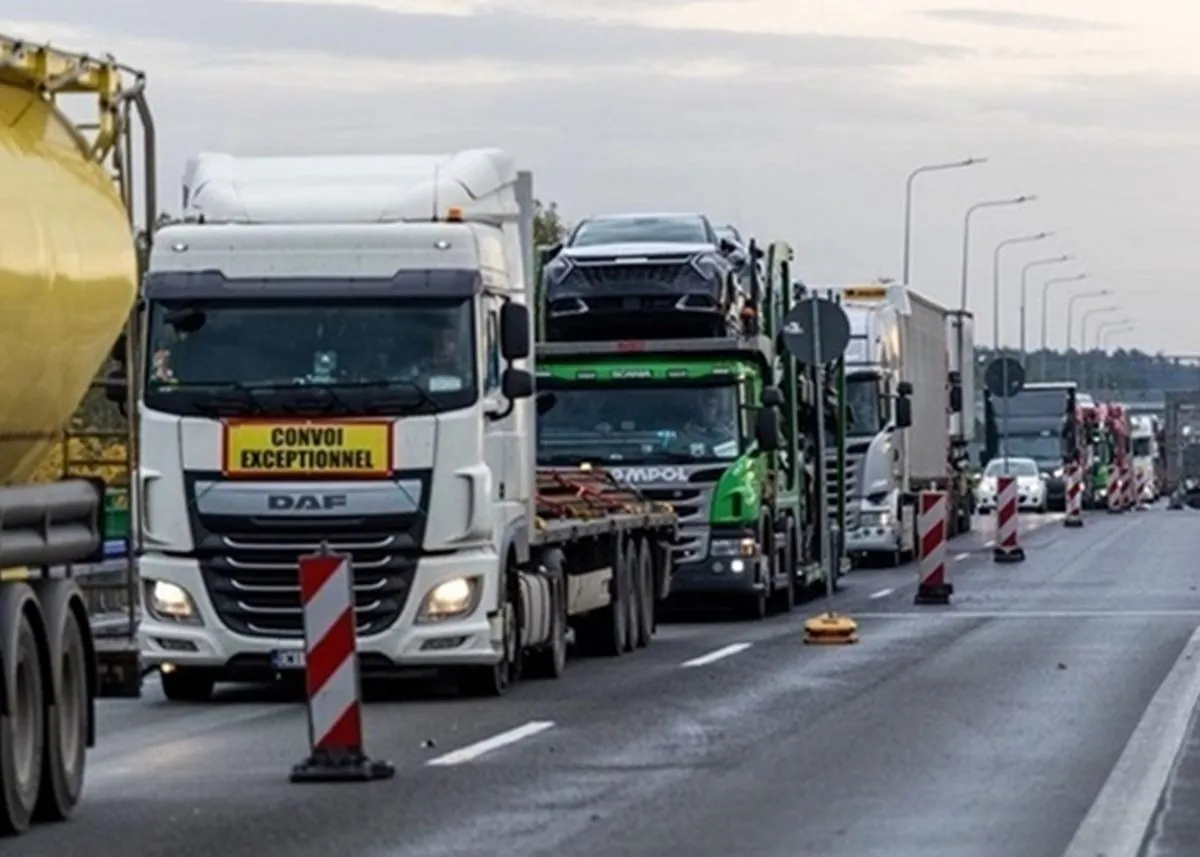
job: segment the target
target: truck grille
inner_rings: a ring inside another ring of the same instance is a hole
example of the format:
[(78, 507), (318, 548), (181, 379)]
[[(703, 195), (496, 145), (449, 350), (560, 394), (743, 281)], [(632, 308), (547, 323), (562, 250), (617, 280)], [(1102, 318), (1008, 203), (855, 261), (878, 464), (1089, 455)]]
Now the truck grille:
[[(219, 537), (224, 550), (218, 555), (201, 558), (200, 565), (207, 591), (222, 622), (234, 632), (250, 636), (281, 638), (303, 638), (302, 612), (298, 576), (298, 557), (319, 549), (318, 537), (308, 533), (301, 537), (286, 538), (245, 535)], [(398, 536), (376, 534), (362, 537), (331, 536), (325, 540), (333, 551), (350, 554), (352, 561), (358, 635), (382, 634), (398, 620), (407, 600), (418, 564), (416, 552), (396, 553)]]
[(680, 526), (673, 549), (675, 563), (680, 564), (696, 562), (706, 559), (709, 551), (710, 531), (710, 512), (716, 479), (724, 472), (719, 468), (714, 471), (701, 471), (693, 474), (692, 479), (697, 481), (711, 479), (709, 484), (693, 484), (650, 487), (640, 487), (643, 494), (654, 500), (669, 503), (673, 506), (680, 521)]
[[(848, 502), (858, 495), (859, 483), (859, 475), (861, 471), (861, 462), (870, 443), (856, 442), (847, 444), (844, 487), (845, 495)], [(825, 460), (825, 470), (832, 491), (837, 484), (837, 459), (836, 452), (829, 452)], [(848, 512), (848, 516), (853, 520), (846, 521), (846, 527), (852, 529), (857, 526), (854, 512)], [(830, 516), (836, 515), (836, 505), (831, 505)]]

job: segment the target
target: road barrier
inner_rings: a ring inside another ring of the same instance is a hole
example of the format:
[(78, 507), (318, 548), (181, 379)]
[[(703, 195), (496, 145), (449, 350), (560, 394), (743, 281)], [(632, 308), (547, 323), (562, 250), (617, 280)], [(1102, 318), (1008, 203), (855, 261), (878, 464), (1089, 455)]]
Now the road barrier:
[(1066, 510), (1066, 515), (1064, 519), (1064, 526), (1072, 528), (1082, 527), (1084, 523), (1082, 512), (1083, 480), (1083, 470), (1079, 464), (1072, 463), (1067, 465), (1065, 474), (1067, 495)]
[(1121, 469), (1115, 465), (1110, 470), (1107, 499), (1107, 511), (1110, 513), (1120, 513), (1124, 511), (1123, 496), (1123, 481)]
[(918, 585), (914, 603), (922, 605), (940, 605), (949, 604), (953, 589), (949, 576), (947, 562), (948, 506), (946, 493), (941, 491), (926, 491), (920, 493), (918, 525), (919, 540)]
[(369, 759), (363, 752), (363, 722), (354, 601), (352, 557), (332, 552), (324, 543), (318, 553), (299, 557), (299, 570), (305, 643), (305, 666), (311, 755), (304, 761), (294, 766), (290, 778), (292, 782), (315, 782), (364, 781), (390, 778), (396, 773), (391, 763)]
[(1019, 543), (1018, 486), (1017, 478), (1011, 475), (1000, 475), (997, 480), (997, 490), (996, 533), (993, 554), (994, 561), (1009, 563), (1025, 561), (1025, 553)]
[(1149, 507), (1146, 501), (1146, 492), (1148, 488), (1147, 474), (1141, 470), (1136, 470), (1134, 508), (1139, 511), (1146, 511)]

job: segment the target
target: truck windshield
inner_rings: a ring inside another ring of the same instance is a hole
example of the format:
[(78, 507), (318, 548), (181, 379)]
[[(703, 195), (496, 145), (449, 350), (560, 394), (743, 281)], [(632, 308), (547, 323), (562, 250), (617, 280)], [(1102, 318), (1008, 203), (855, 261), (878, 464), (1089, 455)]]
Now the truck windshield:
[(677, 387), (596, 385), (553, 389), (554, 405), (539, 417), (538, 444), (539, 464), (571, 464), (586, 460), (653, 462), (725, 461), (735, 459), (741, 451), (740, 414), (737, 385), (728, 384), (717, 387)]
[(884, 428), (884, 415), (881, 410), (881, 399), (879, 387), (879, 379), (875, 375), (847, 376), (846, 383), (846, 406), (851, 420), (846, 432), (853, 436), (875, 435)]
[(402, 393), (400, 412), (462, 408), (474, 402), (476, 394), (472, 302), (468, 299), (408, 299), (339, 301), (215, 299), (200, 301), (159, 301), (150, 303), (145, 394), (148, 406), (177, 413), (203, 412), (203, 398), (217, 388), (267, 391), (285, 407), (290, 394), (322, 387), (331, 392), (352, 412), (367, 396), (378, 402), (381, 394)]
[(1151, 437), (1136, 437), (1132, 439), (1132, 455), (1138, 457), (1147, 457), (1152, 455), (1151, 444)]
[[(1061, 419), (1066, 412), (1067, 392), (1063, 389), (1030, 389), (1026, 388), (1008, 401), (1007, 414), (1008, 418), (1022, 418), (1044, 416), (1055, 419)], [(1005, 406), (1000, 402), (994, 402), (998, 415)]]
[(1056, 463), (1061, 460), (1063, 453), (1061, 440), (1056, 435), (1030, 435), (1010, 434), (1007, 439), (1007, 448), (1010, 458), (1028, 458), (1043, 463)]

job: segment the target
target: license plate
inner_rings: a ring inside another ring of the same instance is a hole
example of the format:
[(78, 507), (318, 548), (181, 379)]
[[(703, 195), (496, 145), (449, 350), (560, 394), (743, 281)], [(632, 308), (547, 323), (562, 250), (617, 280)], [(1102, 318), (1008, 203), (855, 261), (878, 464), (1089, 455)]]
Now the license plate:
[(270, 659), (272, 667), (277, 670), (303, 669), (306, 663), (304, 650), (275, 650), (270, 653)]

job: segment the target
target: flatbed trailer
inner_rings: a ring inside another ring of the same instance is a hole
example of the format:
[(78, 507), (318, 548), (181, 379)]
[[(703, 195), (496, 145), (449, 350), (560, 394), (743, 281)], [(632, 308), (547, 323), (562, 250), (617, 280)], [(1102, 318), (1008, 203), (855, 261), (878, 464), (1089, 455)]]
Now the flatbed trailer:
[(658, 606), (669, 596), (672, 569), (671, 548), (679, 528), (676, 513), (668, 504), (647, 500), (637, 491), (618, 483), (607, 471), (582, 467), (573, 471), (538, 469), (535, 526), (530, 535), (530, 561), (520, 575), (525, 618), (523, 643), (530, 649), (524, 667), (535, 677), (556, 677), (563, 672), (570, 636), (581, 653), (617, 656), (648, 645), (657, 627)]

